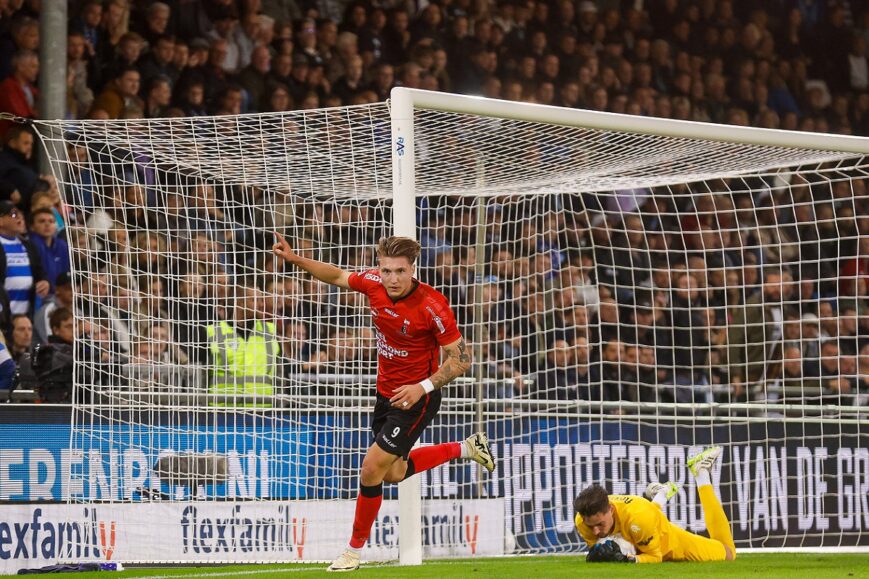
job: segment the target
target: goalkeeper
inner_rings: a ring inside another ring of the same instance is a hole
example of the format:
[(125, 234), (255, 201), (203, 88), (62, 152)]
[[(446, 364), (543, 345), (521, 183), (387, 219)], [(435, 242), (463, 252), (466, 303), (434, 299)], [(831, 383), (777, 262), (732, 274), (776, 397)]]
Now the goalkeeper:
[[(729, 522), (711, 484), (710, 470), (720, 456), (721, 447), (712, 447), (689, 459), (688, 466), (695, 478), (710, 538), (693, 534), (671, 523), (664, 514), (658, 500), (651, 502), (643, 497), (627, 495), (609, 495), (603, 487), (593, 485), (583, 490), (574, 502), (576, 513), (575, 524), (578, 531), (589, 546), (588, 562), (616, 562), (657, 563), (663, 561), (715, 561), (736, 559), (736, 551)], [(616, 541), (598, 542), (618, 534), (637, 549), (637, 555), (623, 554)], [(648, 486), (654, 492), (668, 488), (657, 482)]]

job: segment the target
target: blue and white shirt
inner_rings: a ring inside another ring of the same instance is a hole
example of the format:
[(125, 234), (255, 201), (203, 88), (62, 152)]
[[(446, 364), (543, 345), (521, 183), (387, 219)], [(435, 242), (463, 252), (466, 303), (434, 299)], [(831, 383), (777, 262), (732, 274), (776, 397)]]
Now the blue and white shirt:
[(34, 282), (33, 273), (28, 252), (19, 238), (0, 235), (0, 241), (6, 254), (7, 272), (5, 283), (5, 288), (9, 298), (11, 315), (29, 313), (31, 292)]

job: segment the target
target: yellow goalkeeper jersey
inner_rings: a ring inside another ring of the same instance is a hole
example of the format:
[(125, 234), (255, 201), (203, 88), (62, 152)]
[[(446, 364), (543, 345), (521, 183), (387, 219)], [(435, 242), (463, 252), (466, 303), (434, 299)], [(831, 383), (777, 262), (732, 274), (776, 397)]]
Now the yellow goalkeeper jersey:
[[(652, 563), (670, 560), (672, 556), (670, 549), (670, 532), (672, 525), (658, 506), (642, 497), (630, 495), (609, 495), (609, 501), (614, 507), (614, 526), (610, 536), (619, 533), (626, 540), (634, 545), (637, 550), (636, 558), (638, 563)], [(579, 533), (590, 547), (599, 540), (582, 521), (582, 517), (577, 514), (575, 518), (575, 525)]]

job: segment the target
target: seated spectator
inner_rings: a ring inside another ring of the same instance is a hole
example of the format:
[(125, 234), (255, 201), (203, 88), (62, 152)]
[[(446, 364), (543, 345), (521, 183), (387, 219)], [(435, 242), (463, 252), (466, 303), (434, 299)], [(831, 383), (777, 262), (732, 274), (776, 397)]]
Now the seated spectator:
[(105, 111), (109, 119), (118, 119), (125, 118), (130, 113), (144, 110), (144, 104), (138, 95), (140, 88), (140, 74), (135, 67), (129, 66), (120, 69), (114, 78), (106, 86), (94, 102), (92, 110), (98, 109)]
[(0, 390), (4, 390), (8, 391), (12, 389), (14, 377), (16, 372), (16, 362), (12, 357), (1, 335), (0, 336)]
[(94, 98), (94, 94), (89, 85), (89, 62), (87, 56), (87, 42), (81, 33), (71, 32), (68, 37), (67, 50), (67, 68), (68, 72), (67, 87), (67, 110), (71, 118), (81, 118), (91, 109)]
[[(39, 91), (35, 84), (37, 80), (39, 71), (39, 58), (36, 52), (29, 50), (20, 50), (12, 57), (12, 74), (0, 83), (0, 112), (5, 112), (19, 117), (32, 119), (37, 117)], [(11, 121), (3, 120), (0, 124), (0, 136), (4, 135), (11, 125)]]
[(141, 56), (145, 47), (144, 41), (138, 33), (130, 32), (122, 35), (118, 43), (117, 49), (114, 51), (112, 60), (104, 60), (101, 78), (109, 82), (119, 76), (126, 70), (132, 68), (139, 70)]
[(580, 398), (577, 386), (577, 380), (573, 357), (573, 350), (568, 342), (562, 339), (556, 339), (547, 351), (545, 369), (536, 374), (534, 397), (539, 399), (554, 400), (576, 400)]
[(46, 298), (41, 306), (34, 315), (33, 322), (35, 335), (37, 343), (47, 343), (52, 333), (52, 328), (50, 322), (51, 314), (56, 310), (62, 308), (70, 309), (73, 307), (72, 296), (72, 284), (69, 272), (59, 273), (55, 281), (54, 293)]
[(38, 250), (41, 260), (42, 268), (53, 294), (57, 278), (61, 273), (70, 273), (70, 253), (68, 243), (64, 238), (57, 235), (57, 223), (54, 212), (50, 209), (44, 207), (33, 210), (30, 219), (31, 226), (29, 238), (31, 242)]
[(18, 364), (22, 355), (29, 352), (33, 346), (33, 327), (30, 318), (25, 314), (16, 314), (12, 316), (10, 331), (6, 341), (12, 359)]
[(0, 279), (9, 301), (9, 310), (11, 314), (22, 314), (31, 315), (34, 311), (36, 297), (43, 298), (49, 294), (50, 285), (46, 278), (38, 249), (28, 240), (22, 236), (25, 231), (23, 213), (9, 201), (1, 201), (0, 206)]
[(171, 82), (169, 78), (161, 75), (152, 78), (148, 81), (143, 105), (144, 107), (144, 114), (146, 118), (160, 118), (168, 116), (168, 112), (171, 104), (172, 95)]
[(54, 344), (64, 344), (72, 346), (74, 342), (74, 323), (72, 311), (66, 307), (58, 307), (49, 315), (49, 322), (51, 333), (46, 342)]
[(4, 146), (0, 154), (0, 200), (8, 200), (15, 204), (29, 205), (31, 198), (39, 177), (33, 167), (31, 159), (33, 151), (34, 137), (29, 128), (20, 125), (16, 125), (9, 128), (4, 137)]
[(583, 336), (578, 336), (573, 341), (573, 356), (575, 364), (576, 388), (576, 398), (580, 400), (591, 401), (599, 401), (601, 394), (598, 364), (591, 362), (591, 349), (587, 337)]
[(247, 112), (256, 112), (261, 110), (262, 100), (267, 91), (267, 76), (271, 67), (271, 55), (268, 48), (263, 45), (258, 45), (253, 50), (250, 63), (240, 71), (235, 80), (246, 92)]

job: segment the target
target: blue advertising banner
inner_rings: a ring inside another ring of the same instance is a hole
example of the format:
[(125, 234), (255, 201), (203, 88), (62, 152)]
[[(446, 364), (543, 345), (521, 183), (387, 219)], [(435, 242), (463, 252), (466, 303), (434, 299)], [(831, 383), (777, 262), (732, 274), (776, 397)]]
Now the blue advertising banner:
[[(580, 541), (573, 528), (573, 499), (583, 487), (597, 482), (615, 493), (641, 494), (648, 482), (671, 480), (683, 485), (678, 497), (667, 506), (667, 516), (675, 523), (698, 533), (705, 528), (703, 513), (686, 462), (693, 453), (713, 443), (726, 448), (712, 478), (732, 523), (737, 546), (869, 545), (869, 435), (859, 423), (812, 424), (777, 421), (698, 426), (659, 419), (655, 422), (636, 423), (606, 419), (590, 423), (571, 418), (525, 418), (490, 421), (486, 424), (498, 461), (498, 470), (480, 480), (474, 463), (455, 462), (421, 474), (424, 499), (504, 498), (505, 529), (515, 537), (517, 549), (555, 552), (576, 550)], [(284, 420), (277, 412), (273, 416), (200, 420), (193, 415), (169, 428), (135, 425), (95, 426), (74, 436), (76, 452), (69, 451), (71, 435), (68, 410), (41, 408), (23, 412), (0, 411), (0, 500), (21, 502), (75, 499), (137, 501), (143, 488), (174, 497), (203, 494), (222, 499), (355, 499), (358, 481), (356, 477), (363, 453), (372, 442), (365, 415)], [(170, 486), (153, 475), (157, 460), (174, 452), (211, 452), (226, 457), (226, 481), (205, 487)], [(461, 440), (472, 433), (471, 425), (443, 414), (423, 435), (422, 444)], [(396, 485), (386, 485), (386, 499), (396, 498)]]

